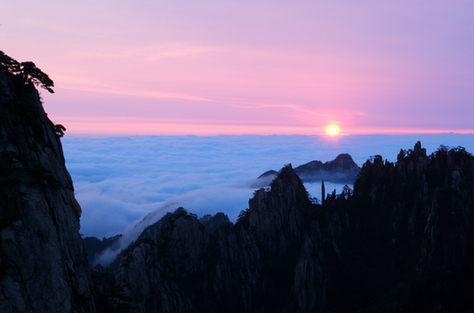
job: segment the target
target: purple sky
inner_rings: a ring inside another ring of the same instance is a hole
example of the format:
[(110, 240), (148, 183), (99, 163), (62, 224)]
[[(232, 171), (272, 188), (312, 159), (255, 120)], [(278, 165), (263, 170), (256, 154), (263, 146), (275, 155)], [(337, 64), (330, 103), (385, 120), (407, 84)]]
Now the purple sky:
[(470, 1), (245, 1), (123, 1), (6, 0), (1, 3), (0, 22), (0, 50), (20, 61), (32, 60), (56, 82), (55, 94), (42, 93), (46, 110), (53, 121), (65, 125), (69, 134), (102, 134), (119, 135), (142, 134), (174, 135), (261, 134), (295, 134), (322, 135), (329, 124), (339, 125), (342, 134), (455, 132), (474, 133), (474, 2)]

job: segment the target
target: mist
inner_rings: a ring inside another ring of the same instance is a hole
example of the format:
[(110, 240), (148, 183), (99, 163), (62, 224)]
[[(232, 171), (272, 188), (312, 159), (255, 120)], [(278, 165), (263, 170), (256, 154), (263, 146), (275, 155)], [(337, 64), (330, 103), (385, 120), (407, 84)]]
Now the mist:
[[(349, 153), (360, 167), (374, 154), (394, 162), (400, 149), (411, 149), (419, 139), (430, 154), (442, 144), (450, 146), (462, 146), (472, 153), (474, 149), (474, 134), (428, 134), (423, 135), (359, 135), (334, 137), (318, 136), (216, 136), (212, 137), (178, 136), (85, 137), (66, 136), (62, 139), (67, 167), (73, 179), (76, 197), (82, 208), (81, 233), (85, 236), (106, 237), (129, 233), (131, 238), (145, 226), (157, 220), (167, 212), (173, 211), (180, 206), (199, 216), (224, 212), (234, 222), (240, 211), (246, 209), (254, 191), (250, 186), (258, 176), (271, 169), (278, 170), (290, 162), (295, 167), (313, 160), (331, 161), (340, 153)], [(304, 184), (311, 196), (320, 199), (320, 182)], [(335, 189), (338, 194), (344, 185), (325, 182), (327, 194)], [(147, 215), (146, 222), (139, 223)]]

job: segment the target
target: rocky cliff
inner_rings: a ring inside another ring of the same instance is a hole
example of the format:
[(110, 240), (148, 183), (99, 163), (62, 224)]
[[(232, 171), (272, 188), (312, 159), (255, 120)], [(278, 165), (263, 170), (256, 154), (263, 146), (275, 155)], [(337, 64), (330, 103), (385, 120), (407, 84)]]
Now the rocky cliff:
[(387, 311), (394, 312), (471, 312), (474, 305), (474, 216), (474, 157), (462, 148), (447, 148), (442, 146), (429, 157), (419, 141), (413, 149), (400, 151), (396, 163), (384, 161), (380, 155), (363, 165), (360, 177), (354, 186), (354, 195), (350, 200), (337, 203), (333, 200), (333, 206), (347, 206), (351, 232), (347, 240), (348, 249), (342, 251), (341, 257), (345, 260), (340, 269), (339, 285), (345, 296), (344, 304), (339, 306), (342, 311), (355, 308), (362, 308), (367, 312)]
[[(249, 202), (249, 209), (242, 212), (235, 226), (220, 214), (211, 218), (207, 217), (200, 220), (180, 207), (175, 213), (169, 213), (157, 223), (148, 227), (134, 243), (119, 256), (120, 262), (116, 276), (116, 283), (125, 287), (128, 294), (134, 299), (137, 312), (278, 312), (285, 310), (292, 311), (298, 300), (299, 287), (294, 287), (295, 271), (299, 262), (298, 258), (304, 248), (306, 230), (312, 226), (311, 222), (317, 214), (317, 207), (310, 202), (306, 190), (290, 165), (281, 170), (268, 191), (260, 188)], [(317, 290), (326, 288), (319, 281), (314, 284)]]
[(79, 230), (79, 219), (82, 211), (74, 197), (73, 184), (65, 166), (65, 162), (59, 137), (63, 134), (64, 128), (59, 125), (55, 126), (47, 117), (43, 109), (35, 83), (51, 91), (52, 83), (46, 75), (35, 67), (31, 62), (19, 63), (0, 52), (0, 305), (0, 312), (96, 312), (91, 290), (91, 276)]
[(212, 218), (199, 219), (181, 208), (145, 230), (140, 238), (119, 256), (119, 265), (115, 277), (116, 283), (121, 284), (133, 299), (138, 312), (451, 312), (471, 312), (474, 305), (474, 222), (472, 212), (474, 204), (474, 157), (462, 148), (441, 148), (429, 157), (418, 142), (413, 149), (401, 151), (396, 163), (384, 161), (381, 156), (375, 156), (364, 165), (352, 192), (328, 195), (323, 205), (311, 203), (301, 181), (290, 165), (280, 171), (269, 189), (259, 189), (249, 203), (249, 208), (241, 213), (237, 222), (233, 225), (221, 216), (215, 218), (211, 228), (205, 226)]

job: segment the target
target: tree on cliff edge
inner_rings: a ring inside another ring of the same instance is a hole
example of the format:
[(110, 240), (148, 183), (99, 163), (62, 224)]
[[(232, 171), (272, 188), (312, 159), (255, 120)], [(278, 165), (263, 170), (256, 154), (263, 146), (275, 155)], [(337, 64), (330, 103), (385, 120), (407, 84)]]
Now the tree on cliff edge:
[(31, 83), (44, 89), (51, 93), (55, 93), (52, 87), (54, 87), (54, 82), (50, 79), (48, 75), (39, 69), (34, 63), (30, 61), (24, 62), (19, 62), (5, 54), (3, 51), (0, 51), (0, 65), (4, 66), (9, 72), (15, 75), (22, 75), (25, 84)]

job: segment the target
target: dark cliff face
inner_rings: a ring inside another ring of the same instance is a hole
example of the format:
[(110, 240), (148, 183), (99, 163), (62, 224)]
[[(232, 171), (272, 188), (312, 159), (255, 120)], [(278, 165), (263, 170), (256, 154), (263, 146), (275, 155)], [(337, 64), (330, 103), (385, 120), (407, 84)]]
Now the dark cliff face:
[(55, 128), (44, 112), (37, 91), (32, 82), (25, 81), (21, 75), (14, 75), (0, 64), (0, 249), (0, 307), (2, 312), (95, 312), (91, 289), (91, 279), (81, 238), (79, 232), (79, 218), (82, 210), (74, 197), (72, 181), (66, 169), (61, 144)]
[(116, 274), (116, 282), (125, 286), (128, 294), (134, 297), (138, 312), (399, 312), (471, 312), (474, 304), (474, 223), (472, 213), (474, 201), (474, 158), (461, 148), (449, 149), (443, 147), (429, 157), (418, 142), (413, 150), (401, 151), (396, 163), (385, 162), (379, 155), (364, 164), (352, 194), (331, 195), (327, 198), (324, 205), (311, 204), (301, 181), (290, 166), (283, 168), (268, 190), (260, 189), (249, 202), (249, 209), (242, 212), (236, 224), (232, 225), (223, 219), (210, 232), (204, 225), (210, 218), (200, 220), (181, 209), (146, 230), (138, 241), (122, 253), (119, 269)]
[(118, 281), (128, 290), (135, 301), (139, 312), (159, 312), (163, 310), (173, 312), (181, 312), (190, 311), (194, 301), (203, 290), (199, 285), (201, 273), (206, 272), (203, 261), (207, 256), (209, 241), (209, 236), (203, 225), (193, 216), (184, 211), (178, 211), (158, 226), (152, 237), (141, 237), (124, 252), (119, 269), (116, 276)]
[(95, 237), (87, 237), (83, 238), (84, 246), (86, 250), (88, 261), (93, 265), (95, 264), (99, 256), (105, 251), (110, 248), (115, 249), (120, 249), (119, 242), (123, 235), (118, 235), (108, 238), (104, 238), (101, 240)]
[(388, 162), (377, 156), (363, 166), (360, 177), (354, 186), (354, 197), (350, 199), (348, 211), (352, 233), (348, 239), (351, 250), (345, 251), (340, 284), (346, 286), (348, 307), (364, 308), (368, 313), (383, 310), (415, 312), (464, 312), (474, 304), (473, 248), (474, 238), (474, 223), (472, 212), (474, 205), (474, 158), (462, 148), (449, 149), (442, 147), (429, 157), (418, 141), (413, 150), (401, 151), (395, 164)]
[(310, 203), (308, 199), (308, 195), (300, 179), (290, 165), (281, 170), (271, 184), (271, 191), (266, 191), (263, 189), (257, 190), (254, 196), (249, 202), (249, 225), (257, 241), (263, 243), (262, 250), (272, 256), (280, 256), (285, 254), (297, 244), (301, 240), (305, 224), (309, 215), (309, 211)]
[(281, 170), (278, 177), (273, 181), (270, 191), (258, 190), (249, 204), (249, 210), (243, 213), (235, 226), (222, 214), (200, 220), (183, 209), (178, 209), (175, 213), (166, 215), (162, 220), (146, 229), (136, 242), (120, 255), (120, 267), (116, 274), (117, 283), (123, 285), (134, 300), (139, 312), (184, 312), (194, 310), (200, 312), (251, 312), (257, 310), (269, 311), (280, 310), (285, 306), (290, 294), (294, 270), (304, 233), (312, 205), (309, 200), (304, 186), (289, 165)]

